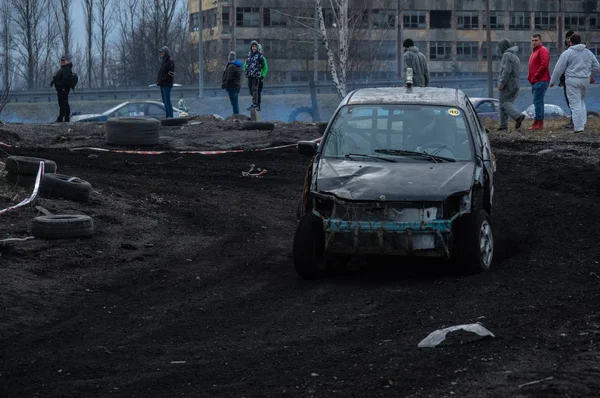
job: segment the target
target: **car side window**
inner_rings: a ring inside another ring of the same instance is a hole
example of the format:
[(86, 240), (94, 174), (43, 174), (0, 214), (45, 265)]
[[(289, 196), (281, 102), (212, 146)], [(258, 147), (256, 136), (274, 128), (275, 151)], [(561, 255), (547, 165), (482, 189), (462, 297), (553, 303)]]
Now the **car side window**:
[(148, 103), (148, 108), (147, 115), (150, 116), (164, 116), (165, 114), (165, 110), (159, 106), (155, 104), (150, 103), (149, 105)]
[(482, 139), (480, 133), (484, 130), (482, 126), (476, 111), (468, 98), (467, 101), (467, 106), (468, 110), (467, 115), (471, 129), (473, 132), (472, 136), (473, 136), (475, 142), (477, 147), (481, 147)]
[(477, 106), (476, 111), (482, 113), (490, 113), (494, 112), (494, 107), (491, 101), (481, 101)]

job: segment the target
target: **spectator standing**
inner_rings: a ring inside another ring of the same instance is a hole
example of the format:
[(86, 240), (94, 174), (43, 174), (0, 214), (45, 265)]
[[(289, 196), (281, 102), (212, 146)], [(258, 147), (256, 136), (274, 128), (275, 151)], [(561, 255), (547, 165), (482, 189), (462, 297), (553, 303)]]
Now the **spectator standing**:
[(560, 80), (560, 76), (564, 73), (568, 99), (571, 108), (574, 127), (574, 133), (579, 133), (583, 132), (587, 121), (587, 111), (585, 101), (586, 92), (589, 86), (591, 77), (593, 73), (600, 71), (600, 64), (594, 54), (586, 48), (585, 44), (581, 44), (581, 37), (575, 33), (570, 38), (571, 46), (560, 56), (556, 66), (552, 74), (552, 78), (550, 82), (550, 88)]
[(516, 121), (515, 129), (519, 129), (526, 115), (521, 114), (516, 108), (514, 103), (519, 94), (520, 88), (519, 76), (520, 72), (520, 61), (518, 55), (518, 46), (513, 46), (508, 39), (502, 39), (498, 44), (498, 53), (502, 56), (498, 84), (500, 108), (500, 121), (499, 130), (508, 130), (508, 116)]
[(252, 99), (252, 105), (246, 110), (259, 109), (258, 102), (258, 88), (262, 75), (262, 71), (264, 64), (264, 59), (262, 54), (259, 50), (257, 41), (253, 40), (247, 56), (246, 63), (245, 72), (248, 79), (248, 83)]
[(162, 64), (157, 76), (157, 86), (159, 86), (161, 90), (162, 101), (165, 107), (166, 114), (166, 118), (173, 118), (173, 109), (171, 101), (171, 91), (174, 83), (175, 65), (174, 61), (170, 56), (168, 47), (164, 46), (159, 50), (159, 54), (162, 60)]
[(231, 51), (228, 56), (228, 62), (222, 76), (222, 83), (221, 87), (227, 91), (233, 110), (233, 114), (239, 114), (239, 103), (238, 98), (241, 87), (242, 65), (241, 61), (237, 60), (235, 52)]
[(541, 34), (534, 34), (531, 40), (532, 48), (532, 52), (529, 59), (529, 67), (528, 80), (532, 86), (533, 101), (535, 109), (535, 119), (533, 124), (528, 130), (541, 130), (544, 126), (544, 97), (549, 85), (550, 79), (549, 69), (550, 55), (549, 50), (542, 44)]
[(60, 69), (54, 76), (49, 86), (54, 86), (57, 92), (57, 96), (59, 108), (59, 115), (56, 120), (56, 122), (70, 122), (70, 108), (68, 100), (69, 92), (71, 87), (70, 80), (73, 65), (65, 54), (60, 59)]
[(404, 52), (403, 57), (404, 67), (405, 85), (406, 87), (406, 70), (411, 67), (413, 71), (413, 86), (418, 87), (429, 87), (429, 72), (426, 58), (414, 44), (413, 39), (408, 38), (403, 41)]

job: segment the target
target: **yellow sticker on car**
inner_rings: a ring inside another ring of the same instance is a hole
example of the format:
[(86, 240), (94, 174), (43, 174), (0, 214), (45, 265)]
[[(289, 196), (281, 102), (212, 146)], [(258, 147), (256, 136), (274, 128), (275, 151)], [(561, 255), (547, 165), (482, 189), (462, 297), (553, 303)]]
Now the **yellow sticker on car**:
[(448, 113), (449, 114), (453, 116), (458, 116), (460, 115), (460, 111), (458, 109), (452, 108), (447, 111)]

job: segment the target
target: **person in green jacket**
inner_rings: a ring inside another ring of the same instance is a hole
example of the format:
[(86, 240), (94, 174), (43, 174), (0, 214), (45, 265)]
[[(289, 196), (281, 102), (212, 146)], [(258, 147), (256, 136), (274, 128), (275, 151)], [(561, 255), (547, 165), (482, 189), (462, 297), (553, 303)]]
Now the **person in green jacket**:
[[(260, 108), (261, 102), (261, 93), (263, 89), (263, 82), (268, 72), (268, 65), (266, 57), (264, 57), (264, 52), (263, 54), (263, 65), (261, 71), (261, 76), (259, 79), (258, 89), (257, 96), (257, 103), (258, 107), (257, 110), (259, 111), (262, 109)], [(262, 52), (262, 45), (258, 43), (258, 49), (261, 54)], [(250, 93), (252, 96), (252, 88), (249, 80), (249, 87)], [(246, 63), (244, 63), (243, 68), (244, 74), (246, 71)]]

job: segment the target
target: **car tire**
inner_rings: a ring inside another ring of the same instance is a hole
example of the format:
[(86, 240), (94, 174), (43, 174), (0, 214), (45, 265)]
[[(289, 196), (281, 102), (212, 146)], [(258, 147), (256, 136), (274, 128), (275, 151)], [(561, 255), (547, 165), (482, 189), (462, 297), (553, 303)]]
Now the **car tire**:
[(10, 172), (6, 174), (6, 180), (9, 184), (27, 188), (32, 187), (35, 183), (37, 176), (31, 175), (19, 174)]
[(293, 260), (296, 273), (302, 278), (308, 280), (315, 280), (323, 271), (325, 263), (324, 249), (325, 247), (325, 238), (322, 220), (313, 214), (306, 214), (300, 218), (294, 237), (293, 244)]
[(48, 173), (42, 177), (39, 190), (40, 196), (47, 198), (62, 198), (81, 202), (85, 202), (89, 200), (91, 189), (91, 185), (90, 183), (79, 178), (60, 174)]
[(34, 237), (44, 239), (66, 239), (88, 237), (93, 235), (94, 231), (94, 225), (91, 217), (84, 215), (52, 215), (48, 216), (40, 216), (33, 219), (31, 223), (31, 232)]
[(464, 274), (473, 274), (486, 271), (490, 269), (493, 263), (494, 255), (494, 241), (493, 230), (490, 218), (486, 211), (479, 209), (458, 219), (454, 229), (455, 241), (454, 253), (453, 254), (454, 260), (460, 272)]
[(57, 167), (55, 162), (51, 160), (33, 157), (21, 156), (9, 156), (5, 161), (5, 170), (11, 173), (25, 175), (36, 176), (38, 172), (40, 162), (44, 161), (44, 171), (48, 173), (54, 173)]
[(112, 118), (107, 121), (106, 126), (106, 140), (107, 144), (118, 145), (155, 145), (159, 143), (160, 123), (157, 119), (142, 117), (124, 117), (120, 118)]
[(309, 114), (313, 122), (315, 121), (312, 107), (298, 107), (293, 110), (290, 114), (288, 118), (288, 122), (291, 123), (295, 122), (297, 118), (300, 114), (306, 113)]
[(176, 118), (170, 118), (162, 119), (161, 121), (161, 125), (166, 126), (178, 126), (189, 123), (187, 122), (189, 121), (185, 118), (180, 117)]
[(241, 123), (240, 130), (265, 130), (270, 131), (275, 129), (275, 127), (274, 123), (268, 122), (261, 122), (247, 121)]

